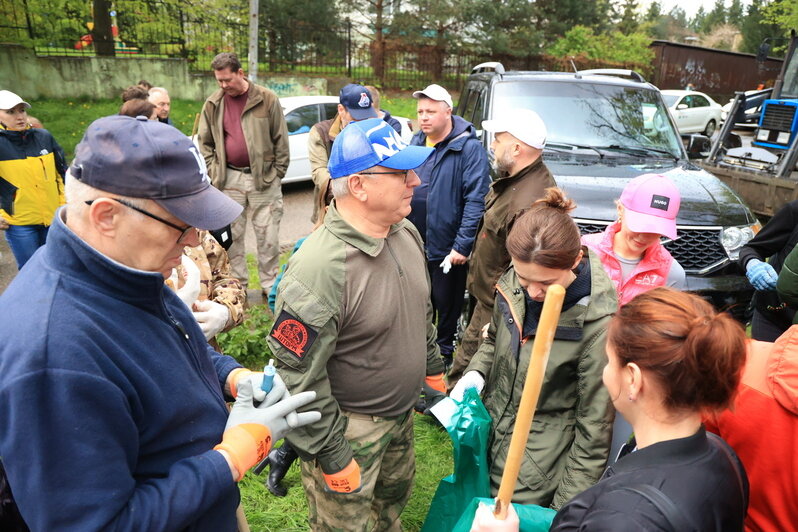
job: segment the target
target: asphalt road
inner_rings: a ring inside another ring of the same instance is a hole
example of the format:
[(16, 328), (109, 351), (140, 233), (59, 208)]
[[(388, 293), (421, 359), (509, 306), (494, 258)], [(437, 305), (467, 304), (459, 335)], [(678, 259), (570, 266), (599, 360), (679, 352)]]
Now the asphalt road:
[[(283, 189), (284, 197), (284, 212), (279, 234), (281, 249), (288, 249), (300, 238), (310, 233), (314, 225), (309, 221), (312, 213), (313, 197), (313, 186), (311, 182), (287, 184)], [(17, 273), (16, 263), (4, 237), (0, 237), (0, 292), (1, 294)], [(244, 240), (249, 253), (254, 249), (254, 234), (251, 230)], [(260, 297), (256, 290), (250, 297)]]

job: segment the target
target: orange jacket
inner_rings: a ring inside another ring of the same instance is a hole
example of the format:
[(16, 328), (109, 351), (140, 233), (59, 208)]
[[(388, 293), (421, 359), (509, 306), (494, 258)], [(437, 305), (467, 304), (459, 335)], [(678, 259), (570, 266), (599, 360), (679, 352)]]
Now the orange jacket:
[(745, 467), (750, 482), (750, 502), (744, 530), (751, 532), (780, 532), (797, 529), (798, 523), (798, 401), (798, 326), (793, 326), (773, 343), (750, 341), (747, 361), (735, 402), (732, 409), (704, 418), (707, 429), (720, 435), (735, 450)]

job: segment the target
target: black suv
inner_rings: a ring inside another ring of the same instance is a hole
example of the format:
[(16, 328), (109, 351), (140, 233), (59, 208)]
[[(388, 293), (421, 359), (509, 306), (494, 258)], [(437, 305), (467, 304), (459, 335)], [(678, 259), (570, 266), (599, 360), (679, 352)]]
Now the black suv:
[[(718, 308), (729, 308), (738, 319), (742, 319), (753, 290), (736, 263), (739, 251), (760, 228), (760, 224), (740, 198), (716, 177), (692, 164), (658, 89), (631, 70), (591, 70), (573, 73), (506, 71), (500, 63), (484, 63), (474, 68), (464, 85), (456, 113), (474, 124), (488, 153), (493, 134), (481, 130), (481, 123), (503, 111), (521, 108), (532, 109), (540, 115), (549, 130), (543, 157), (557, 183), (579, 205), (573, 214), (583, 233), (600, 232), (616, 218), (616, 202), (628, 180), (645, 173), (659, 173), (667, 176), (677, 185), (682, 197), (681, 207), (677, 219), (678, 239), (663, 243), (687, 272), (687, 289), (708, 298)], [(691, 157), (699, 157), (707, 138), (695, 135), (689, 138)]]

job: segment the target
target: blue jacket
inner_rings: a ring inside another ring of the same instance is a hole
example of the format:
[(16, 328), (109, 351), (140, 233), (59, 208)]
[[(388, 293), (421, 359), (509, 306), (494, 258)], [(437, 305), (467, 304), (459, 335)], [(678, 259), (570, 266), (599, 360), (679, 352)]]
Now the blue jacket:
[[(485, 150), (476, 135), (473, 125), (459, 116), (452, 115), (453, 129), (447, 138), (436, 145), (435, 150), (426, 163), (416, 170), (423, 183), (427, 183), (426, 206), (418, 204), (424, 201), (423, 188), (422, 193), (414, 196), (412, 205), (417, 214), (415, 218), (412, 212), (408, 217), (419, 229), (424, 238), (427, 259), (431, 261), (442, 260), (453, 249), (467, 257), (471, 253), (479, 222), (484, 212), (486, 195), (490, 184), (489, 166)], [(412, 145), (425, 146), (427, 136), (419, 130), (410, 141)], [(422, 212), (427, 212), (423, 220), (418, 217)]]
[(165, 286), (161, 274), (130, 269), (98, 253), (66, 227), (58, 210), (44, 247), (40, 248), (0, 298), (0, 452), (20, 513), (33, 531), (145, 530), (236, 531), (235, 511), (241, 497), (223, 456), (211, 448), (221, 440), (228, 415), (221, 386), (238, 363), (211, 350), (187, 307)]

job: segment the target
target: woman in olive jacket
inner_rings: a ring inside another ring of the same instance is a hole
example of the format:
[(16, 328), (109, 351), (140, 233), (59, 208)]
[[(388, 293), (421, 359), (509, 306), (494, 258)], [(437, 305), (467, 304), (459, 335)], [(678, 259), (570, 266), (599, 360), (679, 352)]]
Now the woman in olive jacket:
[(596, 482), (605, 468), (610, 445), (613, 410), (601, 378), (606, 359), (604, 348), (608, 323), (617, 306), (615, 290), (596, 256), (581, 247), (579, 229), (567, 213), (576, 206), (558, 188), (548, 188), (544, 196), (516, 221), (506, 241), (513, 265), (499, 280), (492, 320), (486, 338), (450, 396), (460, 400), (466, 387), (484, 388), (483, 399), (493, 421), (489, 452), (492, 493), (496, 495), (504, 467), (525, 379), (536, 329), (547, 287), (555, 283), (566, 287), (566, 294), (518, 481), (512, 502), (557, 508)]

